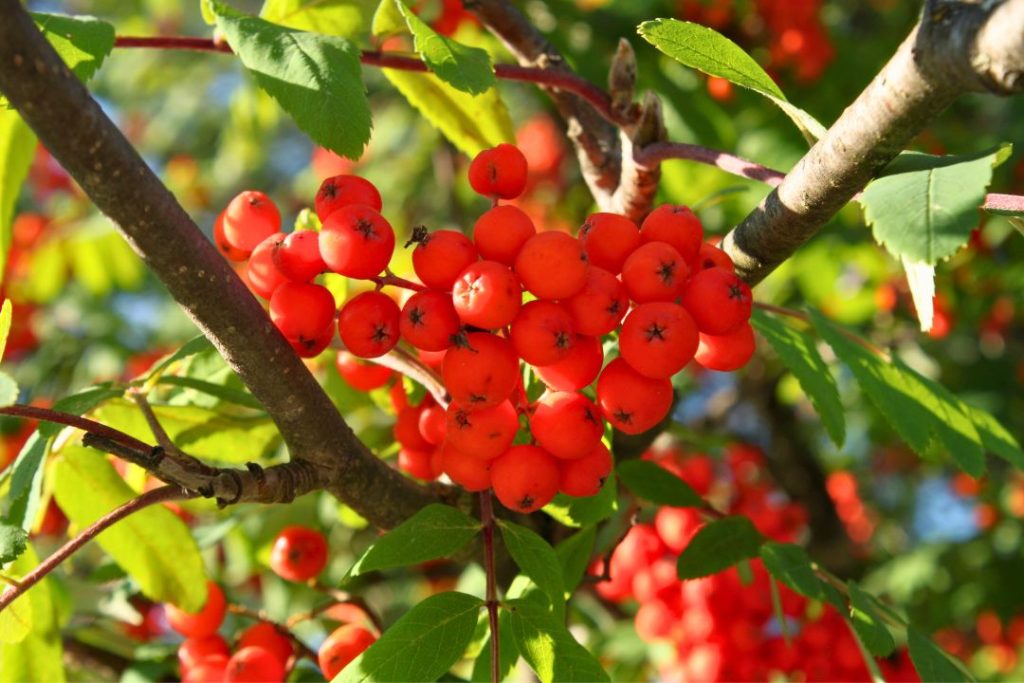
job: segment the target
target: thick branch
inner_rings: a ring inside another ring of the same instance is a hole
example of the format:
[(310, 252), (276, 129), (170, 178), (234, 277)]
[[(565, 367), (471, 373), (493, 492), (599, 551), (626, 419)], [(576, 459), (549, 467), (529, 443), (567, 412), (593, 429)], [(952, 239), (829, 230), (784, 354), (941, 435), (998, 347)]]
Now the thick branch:
[(129, 242), (274, 418), (293, 458), (308, 461), (322, 471), (331, 491), (376, 525), (390, 528), (436, 498), (376, 458), (356, 437), (305, 366), (270, 321), (263, 309), (203, 234), (45, 40), (17, 0), (0, 0), (0, 88), (51, 152), (102, 211), (114, 221)]
[(750, 285), (759, 282), (809, 239), (960, 94), (971, 91), (1011, 94), (1024, 88), (1024, 0), (979, 3), (960, 0), (928, 0), (922, 19), (881, 72), (777, 187), (722, 243), (736, 264), (737, 270)]

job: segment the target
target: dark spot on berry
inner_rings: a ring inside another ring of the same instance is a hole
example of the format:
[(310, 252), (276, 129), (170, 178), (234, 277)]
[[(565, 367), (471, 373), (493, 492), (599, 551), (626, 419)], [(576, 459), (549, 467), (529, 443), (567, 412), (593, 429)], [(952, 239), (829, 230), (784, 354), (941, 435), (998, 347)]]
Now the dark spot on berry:
[(368, 240), (376, 238), (376, 232), (371, 221), (364, 219), (360, 219), (356, 221), (354, 229), (363, 236), (363, 238)]
[(632, 414), (628, 412), (621, 408), (619, 408), (613, 413), (613, 417), (615, 420), (625, 424), (630, 424), (632, 420)]
[(653, 323), (644, 331), (647, 342), (650, 342), (656, 339), (662, 341), (666, 340), (664, 335), (666, 328), (661, 326), (657, 323)]
[(320, 192), (323, 197), (327, 199), (335, 199), (338, 194), (338, 186), (332, 181), (328, 181), (322, 185)]
[(571, 347), (571, 342), (570, 335), (564, 331), (560, 331), (555, 334), (555, 346), (560, 349), (566, 349)]
[(657, 276), (662, 282), (664, 284), (668, 286), (672, 284), (674, 280), (677, 264), (674, 260), (661, 262), (656, 272)]
[(605, 309), (610, 315), (617, 316), (620, 311), (622, 307), (622, 302), (618, 299), (613, 299), (610, 303)]
[(420, 307), (415, 307), (410, 310), (408, 314), (410, 323), (415, 326), (424, 325), (425, 312)]
[(379, 343), (387, 342), (390, 338), (390, 333), (385, 325), (378, 325), (374, 327), (371, 337), (372, 341)]
[(746, 298), (745, 294), (742, 287), (738, 283), (734, 283), (729, 285), (729, 298), (731, 299), (742, 300)]
[(534, 498), (528, 494), (525, 495), (519, 500), (518, 505), (521, 509), (526, 510), (533, 506), (534, 502)]
[(595, 424), (599, 424), (599, 420), (597, 416), (594, 412), (589, 406), (584, 406), (584, 419), (588, 422)]
[(586, 236), (591, 230), (594, 226), (588, 221), (581, 226), (580, 231), (580, 236)]
[(475, 394), (470, 394), (470, 403), (482, 403), (487, 401), (487, 397), (483, 395)]
[(472, 427), (472, 424), (469, 418), (469, 411), (459, 410), (456, 412), (455, 419), (456, 424), (460, 429), (464, 429)]

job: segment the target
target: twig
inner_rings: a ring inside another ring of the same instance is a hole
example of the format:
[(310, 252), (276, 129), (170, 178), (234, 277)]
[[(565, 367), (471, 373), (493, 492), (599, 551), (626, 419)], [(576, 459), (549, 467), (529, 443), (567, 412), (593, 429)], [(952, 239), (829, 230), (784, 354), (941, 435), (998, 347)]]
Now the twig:
[(84, 417), (40, 407), (17, 404), (0, 408), (0, 415), (8, 415), (59, 424), (74, 427), (136, 450), (150, 450), (149, 445), (125, 433)]
[(17, 586), (12, 586), (0, 594), (0, 612), (10, 605), (14, 600), (32, 587), (79, 549), (109, 527), (132, 514), (153, 505), (174, 500), (194, 498), (197, 494), (184, 491), (178, 486), (166, 486), (152, 490), (132, 499), (98, 519), (90, 525), (77, 536), (71, 539), (27, 574), (21, 578)]
[(491, 645), (491, 683), (500, 683), (501, 679), (500, 664), (498, 606), (494, 552), (494, 530), (495, 522), (493, 512), (492, 493), (488, 490), (480, 493), (480, 509), (483, 535), (484, 555), (484, 565), (486, 577), (486, 603), (489, 621)]
[(440, 377), (430, 368), (417, 358), (403, 348), (397, 346), (390, 352), (382, 356), (368, 360), (379, 365), (386, 367), (402, 374), (425, 387), (439, 405), (446, 408), (451, 399)]

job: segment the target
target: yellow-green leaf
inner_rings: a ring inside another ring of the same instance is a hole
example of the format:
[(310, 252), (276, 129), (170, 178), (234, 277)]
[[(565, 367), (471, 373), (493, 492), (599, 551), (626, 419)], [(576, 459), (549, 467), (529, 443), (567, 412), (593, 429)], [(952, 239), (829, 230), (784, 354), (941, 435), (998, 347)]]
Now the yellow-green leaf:
[[(49, 683), (62, 683), (65, 679), (62, 642), (50, 579), (44, 579), (31, 588), (0, 615), (0, 683), (22, 683), (26, 681), (45, 681)], [(8, 570), (14, 576), (24, 576), (38, 564), (38, 557), (31, 545)], [(22, 635), (16, 639), (9, 636), (20, 633), (13, 629), (21, 629)]]

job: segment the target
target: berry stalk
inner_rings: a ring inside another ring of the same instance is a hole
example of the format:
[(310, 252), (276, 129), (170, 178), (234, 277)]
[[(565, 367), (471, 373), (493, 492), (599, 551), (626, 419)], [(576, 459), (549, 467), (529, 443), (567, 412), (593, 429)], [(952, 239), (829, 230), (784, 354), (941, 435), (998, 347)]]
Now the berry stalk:
[(500, 667), (498, 608), (494, 554), (494, 521), (491, 490), (486, 490), (480, 493), (480, 501), (481, 521), (483, 525), (484, 559), (486, 578), (486, 599), (491, 637), (491, 677), (492, 683), (497, 683), (501, 680)]

